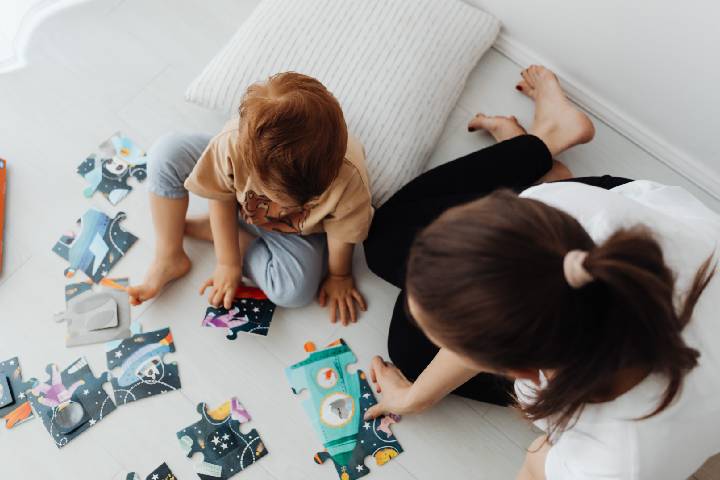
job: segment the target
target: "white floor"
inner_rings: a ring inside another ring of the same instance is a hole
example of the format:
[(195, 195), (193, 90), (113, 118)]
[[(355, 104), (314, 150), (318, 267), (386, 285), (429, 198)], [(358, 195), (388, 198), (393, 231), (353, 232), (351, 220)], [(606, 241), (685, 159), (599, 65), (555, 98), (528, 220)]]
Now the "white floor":
[[(63, 326), (51, 322), (53, 312), (63, 309), (64, 262), (49, 251), (55, 240), (90, 205), (116, 212), (101, 197), (88, 201), (82, 196), (83, 180), (73, 171), (97, 143), (119, 129), (146, 146), (166, 130), (215, 131), (224, 117), (183, 102), (183, 89), (248, 14), (258, 0), (96, 0), (47, 20), (31, 41), (28, 68), (0, 77), (0, 155), (10, 161), (5, 262), (0, 282), (0, 360), (17, 354), (27, 375), (41, 377), (48, 362), (66, 365), (79, 356), (86, 356), (97, 375), (104, 369), (103, 346), (64, 348)], [(349, 342), (364, 369), (374, 354), (386, 354), (386, 330), (396, 290), (369, 273), (360, 254), (356, 259), (357, 277), (371, 309), (350, 329), (329, 325), (326, 312), (315, 306), (276, 314), (269, 337), (242, 336), (230, 343), (220, 332), (199, 327), (206, 301), (195, 292), (214, 267), (211, 245), (188, 241), (187, 248), (194, 261), (194, 270), (155, 301), (133, 311), (146, 330), (170, 326), (174, 334), (183, 390), (123, 407), (59, 452), (37, 420), (0, 434), (0, 477), (4, 479), (111, 479), (133, 469), (144, 476), (165, 460), (181, 480), (196, 478), (190, 461), (183, 457), (174, 433), (197, 420), (195, 405), (202, 401), (214, 405), (237, 395), (254, 417), (253, 424), (272, 453), (237, 477), (248, 479), (336, 479), (331, 465), (315, 466), (311, 457), (321, 447), (299, 402), (291, 393), (282, 371), (286, 366), (305, 357), (302, 346), (307, 339), (322, 344), (343, 336)], [(525, 447), (537, 434), (510, 410), (453, 397), (422, 416), (405, 418), (394, 430), (406, 451), (383, 468), (370, 465), (372, 478), (403, 479), (466, 478), (487, 479), (512, 478), (522, 462)], [(475, 111), (515, 115), (526, 122), (531, 116), (531, 103), (512, 89), (520, 68), (493, 50), (480, 63), (449, 122), (430, 164), (439, 164), (491, 142), (486, 136), (466, 133), (465, 122)], [(720, 206), (605, 125), (597, 123), (598, 139), (562, 158), (577, 175), (608, 173), (684, 185), (716, 209)], [(152, 233), (144, 186), (139, 188), (118, 206), (129, 214), (125, 227), (142, 239), (112, 273), (139, 281), (152, 255)], [(195, 202), (192, 210), (202, 210), (202, 202)]]

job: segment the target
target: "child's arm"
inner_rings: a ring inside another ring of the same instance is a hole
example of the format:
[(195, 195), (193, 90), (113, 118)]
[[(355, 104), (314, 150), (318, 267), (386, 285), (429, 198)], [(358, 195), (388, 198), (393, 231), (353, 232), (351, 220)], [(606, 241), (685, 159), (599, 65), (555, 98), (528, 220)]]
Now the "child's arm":
[(355, 307), (355, 301), (361, 310), (365, 311), (367, 307), (364, 298), (356, 288), (352, 274), (352, 259), (354, 244), (336, 240), (328, 236), (328, 275), (319, 289), (318, 301), (322, 307), (329, 305), (331, 323), (337, 322), (337, 311), (340, 311), (340, 319), (343, 325), (348, 325), (349, 321), (356, 322), (357, 318)]
[(421, 374), (414, 383), (410, 382), (397, 367), (383, 361), (381, 357), (373, 358), (371, 369), (371, 379), (376, 386), (378, 392), (383, 394), (378, 404), (370, 408), (365, 415), (365, 419), (371, 419), (390, 413), (398, 414), (417, 413), (427, 410), (453, 391), (478, 374), (480, 370), (469, 368), (459, 359), (457, 355), (445, 349), (440, 349), (432, 361)]
[(222, 304), (226, 309), (231, 308), (235, 293), (242, 280), (243, 254), (239, 249), (237, 210), (238, 206), (236, 199), (230, 200), (209, 200), (210, 221), (217, 260), (216, 267), (213, 276), (206, 281), (199, 292), (203, 294), (208, 287), (212, 287), (208, 299), (210, 304), (217, 307)]

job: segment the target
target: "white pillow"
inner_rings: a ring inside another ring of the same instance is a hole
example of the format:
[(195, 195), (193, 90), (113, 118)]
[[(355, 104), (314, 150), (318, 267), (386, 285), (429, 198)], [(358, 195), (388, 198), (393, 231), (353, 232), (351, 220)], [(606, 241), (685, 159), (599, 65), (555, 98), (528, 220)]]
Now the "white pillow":
[(317, 78), (340, 100), (350, 130), (365, 146), (374, 204), (379, 205), (423, 170), (448, 117), (464, 87), (467, 77), (480, 58), (494, 42), (499, 30), (499, 22), (492, 16), (459, 0), (263, 0), (234, 36), (189, 86), (185, 97), (190, 101), (209, 108), (235, 112), (248, 85), (282, 71), (297, 71)]

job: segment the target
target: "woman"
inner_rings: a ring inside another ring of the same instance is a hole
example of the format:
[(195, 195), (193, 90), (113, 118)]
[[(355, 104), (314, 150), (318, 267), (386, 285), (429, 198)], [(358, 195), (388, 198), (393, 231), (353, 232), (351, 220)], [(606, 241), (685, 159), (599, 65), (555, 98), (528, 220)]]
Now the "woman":
[[(374, 358), (371, 375), (383, 397), (368, 417), (390, 412), (407, 414), (425, 410), (451, 392), (506, 406), (513, 399), (512, 377), (520, 409), (547, 432), (531, 446), (519, 479), (687, 479), (708, 456), (720, 451), (720, 374), (719, 322), (713, 318), (720, 294), (718, 282), (710, 283), (714, 267), (711, 259), (720, 233), (720, 218), (681, 189), (611, 177), (568, 179), (527, 189), (549, 171), (551, 180), (564, 176), (561, 167), (551, 167), (554, 154), (592, 138), (592, 126), (565, 98), (553, 73), (539, 66), (525, 70), (518, 88), (536, 101), (536, 116), (528, 136), (513, 119), (475, 117), (469, 128), (488, 128), (501, 143), (423, 174), (379, 209), (365, 247), (369, 266), (379, 275), (403, 289), (396, 305), (389, 334), (389, 352), (395, 366)], [(520, 199), (508, 190), (490, 193), (500, 187), (523, 192)], [(389, 262), (394, 258), (409, 259), (401, 264)]]

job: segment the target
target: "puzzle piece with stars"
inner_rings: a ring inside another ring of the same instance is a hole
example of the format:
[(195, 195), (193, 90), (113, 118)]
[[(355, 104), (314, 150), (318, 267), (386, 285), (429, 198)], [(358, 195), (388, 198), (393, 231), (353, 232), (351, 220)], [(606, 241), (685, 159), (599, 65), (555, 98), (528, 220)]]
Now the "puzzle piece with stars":
[(177, 390), (181, 388), (177, 362), (165, 362), (164, 358), (166, 354), (176, 352), (172, 334), (168, 327), (160, 330), (144, 333), (137, 333), (131, 337), (121, 341), (107, 344), (106, 349), (106, 358), (107, 366), (111, 371), (106, 373), (106, 380), (111, 383), (114, 393), (115, 401), (118, 405), (122, 405), (155, 395)]
[(247, 434), (242, 433), (240, 429), (241, 424), (248, 422), (252, 419), (237, 398), (233, 398), (212, 411), (204, 402), (197, 406), (197, 412), (202, 416), (201, 420), (177, 433), (180, 445), (187, 457), (193, 457), (196, 453), (202, 455), (202, 460), (194, 465), (196, 473), (203, 480), (217, 479), (222, 480), (229, 478), (238, 473), (265, 456), (268, 452), (257, 431), (253, 429)]
[[(166, 463), (163, 463), (146, 477), (145, 480), (177, 480), (177, 478), (172, 472)], [(133, 472), (128, 474), (124, 480), (141, 480), (139, 475)]]
[(116, 409), (115, 405), (105, 392), (102, 385), (105, 381), (95, 377), (89, 366), (84, 358), (80, 358), (61, 372), (56, 364), (49, 364), (46, 369), (49, 377), (46, 381), (39, 383), (28, 391), (28, 398), (35, 414), (41, 419), (46, 429), (55, 442), (57, 447), (61, 448), (101, 420)]
[(86, 198), (92, 197), (96, 191), (101, 192), (112, 205), (116, 205), (134, 189), (127, 182), (133, 177), (139, 182), (143, 182), (147, 177), (147, 154), (131, 140), (120, 132), (116, 133), (99, 145), (98, 149), (87, 157), (77, 168), (77, 173), (83, 177), (89, 185), (82, 191)]
[(96, 283), (100, 282), (126, 253), (137, 240), (136, 236), (122, 229), (120, 222), (126, 218), (125, 212), (119, 212), (113, 219), (97, 209), (90, 208), (81, 218), (77, 220), (74, 228), (63, 234), (53, 248), (54, 252), (69, 262), (69, 267), (64, 271), (66, 278), (72, 278), (79, 269)]
[(364, 413), (377, 402), (364, 373), (359, 370), (353, 374), (348, 373), (347, 366), (357, 362), (357, 358), (341, 338), (320, 351), (310, 342), (306, 343), (307, 359), (285, 369), (293, 393), (297, 394), (307, 389), (311, 396), (302, 403), (317, 433), (321, 438), (326, 450), (316, 454), (314, 460), (319, 464), (331, 459), (341, 480), (350, 480), (359, 478), (370, 473), (363, 462), (367, 456), (372, 456), (378, 465), (383, 465), (403, 451), (389, 427), (399, 420), (398, 416), (390, 415), (370, 421), (363, 421)]
[(227, 310), (223, 307), (208, 307), (201, 325), (208, 327), (227, 329), (227, 339), (236, 340), (238, 332), (252, 333), (266, 336), (275, 310), (276, 306), (259, 288), (242, 286), (237, 289), (231, 309)]
[(7, 360), (0, 362), (0, 419), (5, 419), (5, 428), (10, 429), (32, 418), (32, 411), (28, 401), (26, 391), (37, 384), (37, 380), (33, 378), (27, 381), (23, 381), (18, 357), (14, 357)]

